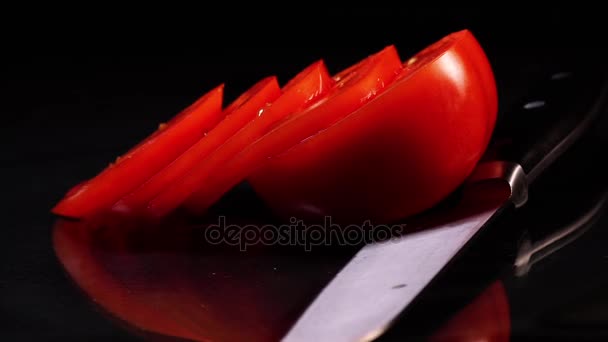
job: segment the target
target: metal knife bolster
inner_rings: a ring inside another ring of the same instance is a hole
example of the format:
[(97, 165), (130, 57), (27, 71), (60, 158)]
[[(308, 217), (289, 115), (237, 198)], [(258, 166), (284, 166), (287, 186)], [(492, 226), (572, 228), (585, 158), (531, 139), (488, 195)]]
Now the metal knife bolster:
[(511, 193), (509, 198), (516, 208), (523, 206), (527, 202), (528, 196), (528, 183), (526, 175), (521, 165), (512, 162), (500, 161), (491, 161), (479, 164), (467, 180), (466, 184), (477, 183), (487, 180), (500, 179), (505, 181), (508, 183)]
[(474, 183), (492, 179), (501, 179), (507, 182), (511, 190), (510, 200), (516, 208), (523, 206), (528, 198), (528, 186), (589, 128), (594, 119), (605, 109), (608, 87), (600, 73), (561, 71), (552, 74), (535, 88), (527, 97), (504, 114), (493, 138), (487, 155), (497, 156), (500, 160), (487, 160), (479, 164), (464, 184)]
[[(504, 171), (503, 176), (525, 173), (526, 183), (530, 184), (584, 133), (600, 113), (605, 110), (608, 88), (604, 75), (596, 71), (561, 71), (553, 73), (529, 92), (528, 96), (501, 115), (489, 151), (500, 160), (507, 162), (503, 167)], [(521, 205), (521, 197), (515, 196), (511, 198)], [(512, 164), (520, 164), (521, 171), (516, 170), (518, 168)], [(482, 172), (486, 166), (480, 165), (481, 170), (475, 172)]]

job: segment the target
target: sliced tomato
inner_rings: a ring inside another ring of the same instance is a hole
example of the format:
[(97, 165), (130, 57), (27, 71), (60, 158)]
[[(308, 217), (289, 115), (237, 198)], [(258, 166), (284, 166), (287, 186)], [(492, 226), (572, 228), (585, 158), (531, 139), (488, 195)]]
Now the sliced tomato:
[(131, 212), (135, 210), (144, 208), (149, 201), (162, 190), (170, 186), (176, 181), (182, 177), (199, 162), (224, 143), (235, 133), (256, 117), (261, 109), (278, 98), (281, 91), (276, 77), (267, 77), (257, 83), (235, 100), (224, 112), (225, 118), (212, 130), (171, 163), (135, 190), (123, 198), (114, 206), (115, 210), (123, 212)]
[(322, 99), (308, 108), (287, 117), (270, 132), (247, 148), (212, 177), (203, 188), (189, 198), (185, 205), (191, 211), (198, 212), (214, 203), (222, 195), (233, 186), (243, 180), (252, 172), (269, 158), (290, 148), (291, 147), (325, 129), (362, 106), (373, 98), (389, 85), (402, 70), (401, 61), (394, 46), (389, 46), (334, 77), (339, 80), (328, 96)]
[(221, 120), (222, 110), (223, 84), (204, 95), (195, 102), (156, 131), (122, 156), (118, 160), (92, 179), (88, 181), (76, 190), (72, 191), (55, 206), (52, 211), (58, 215), (69, 217), (80, 218), (92, 215), (101, 210), (107, 209), (126, 194), (132, 191), (173, 160), (198, 140)]
[(334, 83), (323, 62), (317, 61), (296, 75), (284, 88), (282, 95), (270, 105), (260, 110), (258, 117), (250, 122), (204, 160), (202, 160), (183, 177), (163, 191), (148, 204), (149, 213), (155, 216), (162, 216), (179, 206), (193, 191), (206, 187), (209, 174), (215, 172), (221, 172), (221, 167), (234, 156), (266, 133), (280, 120), (287, 115), (312, 103), (326, 94)]
[(347, 117), (271, 160), (248, 178), (256, 192), (280, 215), (286, 218), (294, 216), (318, 219), (330, 214), (338, 222), (361, 222), (366, 219), (375, 222), (388, 222), (400, 219), (432, 207), (456, 189), (472, 171), (485, 150), (496, 119), (497, 97), (492, 71), (484, 52), (472, 33), (465, 30), (450, 35), (426, 49), (405, 63), (405, 69), (398, 79), (374, 99)]

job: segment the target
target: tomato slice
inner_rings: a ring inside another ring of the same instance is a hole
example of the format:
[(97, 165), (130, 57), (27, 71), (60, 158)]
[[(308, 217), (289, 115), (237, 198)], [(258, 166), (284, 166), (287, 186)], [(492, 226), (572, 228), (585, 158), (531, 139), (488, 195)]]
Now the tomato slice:
[(204, 95), (149, 136), (122, 156), (114, 163), (76, 190), (72, 191), (53, 208), (53, 213), (63, 216), (78, 218), (90, 216), (101, 210), (108, 208), (126, 194), (132, 191), (173, 160), (203, 136), (205, 132), (210, 130), (221, 120), (222, 110), (223, 84)]
[(212, 177), (205, 187), (191, 196), (185, 204), (190, 211), (198, 212), (211, 205), (228, 190), (246, 177), (269, 158), (284, 151), (335, 123), (372, 99), (391, 83), (402, 70), (402, 64), (394, 46), (389, 46), (334, 77), (339, 80), (328, 96), (322, 99), (308, 108), (285, 118), (277, 127), (247, 148)]
[(177, 182), (163, 191), (148, 204), (148, 210), (152, 216), (161, 216), (176, 208), (194, 191), (208, 185), (206, 182), (210, 173), (221, 171), (222, 165), (273, 127), (273, 125), (287, 115), (312, 103), (326, 94), (334, 83), (322, 61), (318, 61), (309, 66), (297, 75), (284, 87), (282, 95), (270, 105), (260, 110), (259, 116), (250, 122), (204, 160), (201, 161)]
[(188, 172), (193, 167), (225, 142), (234, 134), (257, 116), (261, 108), (277, 99), (281, 93), (276, 77), (267, 77), (257, 83), (239, 97), (224, 111), (225, 117), (218, 125), (171, 163), (135, 190), (119, 201), (113, 208), (118, 211), (129, 212), (144, 208), (149, 201), (162, 190), (169, 186)]
[(406, 63), (402, 75), (382, 93), (355, 112), (328, 128), (271, 160), (247, 179), (260, 196), (276, 213), (286, 218), (294, 216), (318, 219), (330, 214), (336, 222), (361, 222), (365, 220), (376, 222), (392, 222), (432, 207), (456, 189), (472, 171), (485, 150), (496, 119), (497, 97), (492, 71), (483, 50), (471, 32), (464, 30), (450, 35), (426, 49)]

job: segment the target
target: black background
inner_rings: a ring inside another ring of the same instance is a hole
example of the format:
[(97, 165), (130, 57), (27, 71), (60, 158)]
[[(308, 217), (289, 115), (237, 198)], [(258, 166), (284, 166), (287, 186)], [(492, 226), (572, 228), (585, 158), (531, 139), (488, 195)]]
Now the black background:
[(608, 29), (598, 9), (567, 6), (530, 8), (502, 5), (466, 8), (386, 6), (382, 8), (350, 5), (341, 9), (322, 8), (294, 2), (294, 9), (279, 8), (277, 13), (252, 11), (235, 5), (230, 9), (213, 9), (193, 10), (186, 15), (161, 13), (154, 15), (115, 9), (106, 14), (93, 8), (60, 17), (40, 12), (45, 22), (29, 16), (8, 25), (3, 32), (0, 94), (3, 132), (0, 137), (3, 225), (0, 249), (0, 339), (10, 341), (85, 340), (132, 339), (89, 306), (67, 280), (54, 256), (50, 242), (51, 217), (49, 210), (71, 185), (94, 174), (121, 153), (214, 86), (226, 83), (226, 103), (264, 76), (277, 75), (282, 83), (315, 60), (323, 58), (333, 73), (390, 44), (395, 44), (404, 59), (448, 33), (465, 28), (470, 29), (484, 48), (495, 71), (501, 109), (526, 92), (527, 87), (554, 65), (563, 62), (594, 64), (605, 70), (604, 58), (608, 49), (604, 37)]

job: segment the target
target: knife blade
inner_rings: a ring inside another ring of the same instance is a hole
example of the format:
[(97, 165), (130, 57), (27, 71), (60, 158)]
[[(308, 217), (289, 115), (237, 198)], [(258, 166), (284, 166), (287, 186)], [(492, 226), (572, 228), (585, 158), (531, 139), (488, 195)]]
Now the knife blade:
[(300, 341), (370, 341), (379, 337), (408, 306), (473, 239), (482, 229), (490, 227), (492, 222), (514, 209), (524, 205), (528, 195), (528, 186), (584, 133), (600, 113), (605, 112), (607, 93), (606, 81), (602, 74), (587, 71), (573, 72), (554, 72), (539, 84), (524, 100), (502, 115), (503, 121), (497, 128), (488, 154), (499, 157), (481, 162), (463, 186), (461, 195), (454, 204), (422, 216), (412, 232), (390, 240), (366, 245), (355, 255), (321, 291), (282, 339), (289, 342)]

